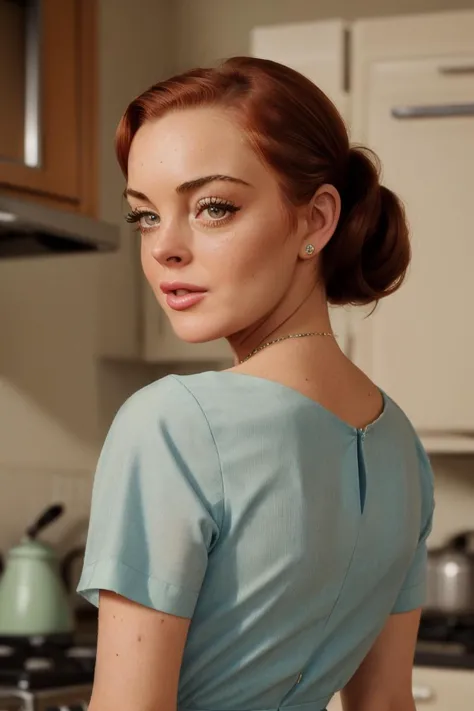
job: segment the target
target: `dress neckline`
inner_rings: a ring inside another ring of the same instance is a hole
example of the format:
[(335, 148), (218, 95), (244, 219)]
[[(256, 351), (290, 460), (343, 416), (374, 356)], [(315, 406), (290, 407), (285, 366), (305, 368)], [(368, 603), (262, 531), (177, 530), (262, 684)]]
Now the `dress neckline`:
[(363, 427), (358, 428), (350, 424), (320, 403), (297, 389), (274, 380), (260, 376), (233, 371), (225, 370), (223, 371), (206, 371), (210, 375), (225, 376), (231, 378), (253, 381), (257, 384), (262, 384), (287, 393), (324, 413), (353, 434), (358, 434), (363, 436), (383, 419), (388, 408), (389, 398), (381, 388), (377, 388), (381, 395), (383, 404), (382, 409), (378, 416), (373, 420)]

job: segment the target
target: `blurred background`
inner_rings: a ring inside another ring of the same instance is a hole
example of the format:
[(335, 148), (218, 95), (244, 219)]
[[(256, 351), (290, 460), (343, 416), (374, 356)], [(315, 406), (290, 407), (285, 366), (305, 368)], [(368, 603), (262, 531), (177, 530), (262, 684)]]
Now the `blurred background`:
[[(94, 469), (103, 439), (117, 408), (134, 390), (168, 373), (227, 367), (230, 355), (224, 343), (189, 346), (178, 342), (162, 317), (139, 271), (137, 236), (123, 223), (121, 194), (124, 184), (112, 150), (115, 127), (128, 102), (151, 84), (171, 74), (238, 54), (253, 54), (283, 62), (306, 74), (330, 96), (344, 117), (353, 141), (370, 145), (382, 158), (384, 182), (403, 197), (412, 229), (413, 262), (406, 285), (367, 321), (361, 309), (334, 309), (334, 327), (346, 352), (398, 401), (412, 419), (430, 455), (436, 475), (437, 511), (432, 537), (433, 595), (454, 580), (446, 598), (433, 598), (432, 608), (444, 620), (466, 621), (474, 612), (474, 566), (467, 532), (474, 527), (474, 357), (472, 269), (474, 246), (470, 208), (474, 193), (474, 0), (65, 0), (0, 0), (0, 549), (5, 555), (46, 507), (59, 501), (65, 512), (40, 535), (60, 557), (84, 544)], [(432, 690), (446, 667), (430, 659), (437, 676), (421, 683), (421, 702), (434, 709), (455, 708), (453, 691)], [(463, 671), (454, 669), (458, 710), (467, 709), (466, 698), (474, 699), (474, 678), (463, 647)], [(472, 647), (470, 665), (474, 668), (474, 624), (466, 627)], [(69, 569), (72, 586), (80, 564), (79, 555)]]

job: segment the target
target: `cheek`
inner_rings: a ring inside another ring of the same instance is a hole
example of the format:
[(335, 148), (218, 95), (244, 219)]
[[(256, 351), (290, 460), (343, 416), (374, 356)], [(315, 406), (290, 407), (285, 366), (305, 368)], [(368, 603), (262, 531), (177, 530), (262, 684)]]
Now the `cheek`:
[(284, 218), (280, 216), (269, 218), (266, 214), (258, 219), (254, 218), (240, 224), (236, 229), (228, 245), (228, 268), (230, 272), (229, 276), (232, 281), (249, 281), (257, 287), (261, 281), (266, 279), (274, 281), (285, 277), (286, 272), (290, 271), (297, 255), (294, 244)]

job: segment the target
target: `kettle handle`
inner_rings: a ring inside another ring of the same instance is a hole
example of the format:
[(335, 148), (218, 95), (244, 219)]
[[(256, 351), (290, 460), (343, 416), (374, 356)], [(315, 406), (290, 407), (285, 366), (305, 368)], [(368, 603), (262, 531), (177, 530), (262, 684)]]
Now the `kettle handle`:
[(64, 506), (61, 504), (55, 504), (48, 507), (41, 515), (26, 531), (28, 538), (35, 539), (38, 533), (62, 515), (64, 511)]

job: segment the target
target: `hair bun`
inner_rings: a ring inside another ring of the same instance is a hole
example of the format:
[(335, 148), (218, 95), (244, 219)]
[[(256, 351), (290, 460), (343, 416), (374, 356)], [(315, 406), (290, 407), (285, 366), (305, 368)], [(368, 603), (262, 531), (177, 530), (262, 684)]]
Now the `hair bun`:
[(328, 300), (334, 304), (367, 304), (378, 300), (394, 292), (403, 282), (410, 260), (410, 247), (408, 229), (402, 204), (395, 194), (379, 183), (380, 164), (375, 154), (367, 149), (356, 147), (349, 150), (345, 187), (341, 191), (342, 210), (340, 221), (335, 233), (323, 252), (323, 268)]

